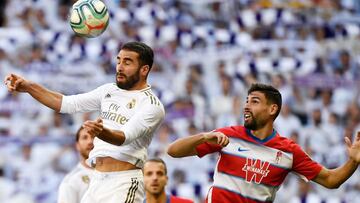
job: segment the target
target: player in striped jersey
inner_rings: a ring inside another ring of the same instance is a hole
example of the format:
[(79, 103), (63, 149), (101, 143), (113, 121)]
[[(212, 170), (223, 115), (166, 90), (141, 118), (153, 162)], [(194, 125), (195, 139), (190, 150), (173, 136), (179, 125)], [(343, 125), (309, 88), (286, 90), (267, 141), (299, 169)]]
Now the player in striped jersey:
[(192, 203), (194, 201), (166, 194), (165, 187), (168, 181), (167, 170), (166, 164), (162, 159), (154, 158), (155, 159), (150, 159), (146, 161), (143, 168), (145, 188), (146, 192), (146, 198), (143, 203)]
[(87, 165), (85, 161), (88, 157), (90, 152), (94, 147), (93, 142), (94, 136), (90, 134), (81, 126), (76, 133), (76, 148), (79, 153), (80, 157), (80, 161), (72, 171), (65, 176), (59, 187), (58, 196), (58, 203), (79, 203), (82, 197), (88, 188), (91, 179), (91, 175), (93, 171), (93, 169)]
[(244, 109), (244, 126), (234, 126), (221, 128), (213, 131), (199, 134), (179, 139), (170, 145), (168, 152), (172, 157), (182, 157), (196, 155), (200, 157), (210, 153), (218, 152), (220, 156), (214, 174), (214, 181), (212, 186), (208, 193), (207, 202), (222, 203), (244, 202), (248, 203), (273, 202), (277, 191), (289, 172), (293, 172), (299, 175), (306, 180), (311, 180), (328, 188), (337, 188), (349, 178), (358, 167), (360, 160), (360, 133), (359, 131), (353, 144), (347, 137), (345, 140), (349, 157), (348, 161), (343, 165), (335, 169), (328, 169), (312, 160), (300, 147), (300, 146), (289, 139), (280, 136), (273, 127), (273, 122), (280, 112), (281, 106), (281, 95), (279, 91), (271, 86), (262, 84), (253, 84), (248, 91), (248, 95)]
[(128, 42), (123, 45), (117, 56), (117, 61), (115, 83), (108, 83), (86, 93), (68, 96), (55, 92), (15, 74), (10, 74), (4, 78), (9, 92), (26, 92), (41, 103), (56, 111), (63, 113), (70, 113), (96, 111), (100, 113), (100, 118), (94, 121), (86, 121), (83, 126), (90, 133), (96, 135), (94, 139), (94, 148), (90, 153), (87, 162), (95, 168), (89, 187), (82, 199), (81, 203), (100, 203), (104, 202), (142, 203), (145, 193), (143, 179), (142, 168), (147, 156), (147, 149), (153, 137), (155, 131), (165, 117), (165, 111), (163, 105), (152, 92), (151, 87), (146, 81), (153, 64), (154, 56), (153, 50), (145, 44), (140, 42)]

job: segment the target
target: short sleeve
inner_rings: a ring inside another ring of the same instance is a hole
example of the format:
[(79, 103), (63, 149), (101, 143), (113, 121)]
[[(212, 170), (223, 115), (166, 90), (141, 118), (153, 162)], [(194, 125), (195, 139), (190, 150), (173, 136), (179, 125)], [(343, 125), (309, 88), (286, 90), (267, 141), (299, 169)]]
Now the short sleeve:
[(322, 168), (322, 166), (318, 163), (312, 160), (309, 156), (309, 155), (304, 152), (299, 145), (295, 144), (294, 152), (293, 157), (294, 157), (293, 166), (292, 170), (298, 174), (306, 181), (312, 180), (314, 178), (319, 174)]
[[(196, 147), (197, 154), (200, 158), (208, 154), (216, 152), (220, 152), (222, 148), (222, 146), (215, 144), (213, 144), (205, 142), (206, 143), (201, 144)], [(213, 131), (217, 132), (221, 132), (225, 134), (226, 135), (223, 128), (214, 130)]]
[(196, 147), (197, 155), (197, 156), (201, 158), (202, 157), (208, 154), (221, 151), (222, 147), (220, 145), (212, 144), (206, 142), (201, 144)]

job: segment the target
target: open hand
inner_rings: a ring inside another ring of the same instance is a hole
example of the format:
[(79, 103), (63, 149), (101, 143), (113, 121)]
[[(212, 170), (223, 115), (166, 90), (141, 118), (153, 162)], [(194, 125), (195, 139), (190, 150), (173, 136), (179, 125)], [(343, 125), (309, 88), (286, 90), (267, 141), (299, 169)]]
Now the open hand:
[(227, 146), (227, 145), (229, 142), (229, 138), (224, 134), (220, 132), (211, 131), (213, 132), (204, 133), (204, 137), (207, 143), (208, 142), (213, 144), (217, 144), (223, 147)]
[(7, 87), (8, 91), (13, 92), (17, 91), (20, 92), (26, 92), (26, 88), (29, 86), (30, 82), (26, 80), (22, 77), (15, 74), (10, 74), (5, 77), (4, 82)]
[(345, 137), (345, 142), (347, 146), (347, 151), (350, 159), (351, 159), (357, 162), (358, 163), (360, 163), (360, 131), (358, 131), (356, 137), (353, 143), (351, 143), (351, 140), (347, 137)]

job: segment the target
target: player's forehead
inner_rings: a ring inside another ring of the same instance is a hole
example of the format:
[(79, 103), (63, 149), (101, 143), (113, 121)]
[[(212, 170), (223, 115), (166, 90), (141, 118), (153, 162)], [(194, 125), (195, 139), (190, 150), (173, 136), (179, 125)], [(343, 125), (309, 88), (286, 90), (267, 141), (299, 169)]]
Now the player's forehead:
[(137, 52), (129, 50), (123, 49), (122, 51), (121, 49), (117, 56), (118, 61), (119, 60), (124, 59), (130, 59), (137, 60), (137, 59), (139, 55)]
[(266, 100), (265, 94), (262, 92), (258, 91), (254, 91), (250, 93), (247, 97), (248, 100), (253, 99)]
[(148, 171), (160, 171), (165, 172), (165, 168), (163, 164), (159, 162), (155, 162), (149, 161), (150, 162), (146, 162), (144, 166), (144, 170), (145, 172)]

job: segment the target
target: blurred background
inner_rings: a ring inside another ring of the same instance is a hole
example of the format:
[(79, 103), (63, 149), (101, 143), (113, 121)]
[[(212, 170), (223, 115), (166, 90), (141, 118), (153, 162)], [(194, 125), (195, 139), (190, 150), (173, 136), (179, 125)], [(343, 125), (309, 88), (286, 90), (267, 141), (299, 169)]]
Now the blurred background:
[[(156, 58), (149, 82), (166, 107), (166, 119), (155, 135), (149, 149), (149, 157), (162, 157), (168, 165), (169, 177), (168, 192), (202, 202), (212, 181), (212, 175), (217, 159), (216, 154), (201, 158), (173, 159), (166, 155), (166, 146), (177, 138), (225, 126), (243, 124), (242, 110), (249, 85), (255, 81), (272, 84), (281, 91), (283, 98), (283, 109), (275, 123), (277, 131), (283, 136), (289, 137), (299, 143), (313, 159), (330, 168), (340, 166), (347, 158), (343, 137), (353, 138), (356, 131), (360, 130), (360, 0), (163, 0), (104, 0), (111, 14), (109, 27), (100, 37), (89, 39), (74, 36), (67, 19), (73, 0), (0, 0), (0, 79), (10, 72), (19, 74), (65, 94), (75, 94), (91, 90), (103, 83), (115, 81), (115, 58), (122, 43), (139, 39), (153, 47), (156, 53)], [(97, 118), (97, 113), (67, 115), (57, 114), (36, 102), (27, 94), (9, 94), (3, 84), (0, 88), (0, 203), (56, 203), (57, 189), (61, 180), (78, 162), (78, 155), (74, 148), (74, 134), (84, 120)], [(276, 202), (281, 203), (293, 202), (350, 203), (360, 202), (360, 168), (352, 177), (337, 190), (329, 190), (315, 184), (306, 184), (293, 175), (289, 176), (277, 195)]]

